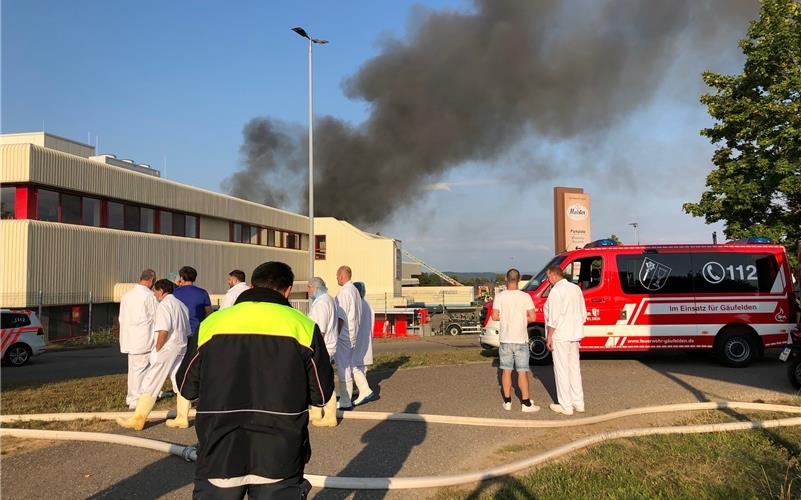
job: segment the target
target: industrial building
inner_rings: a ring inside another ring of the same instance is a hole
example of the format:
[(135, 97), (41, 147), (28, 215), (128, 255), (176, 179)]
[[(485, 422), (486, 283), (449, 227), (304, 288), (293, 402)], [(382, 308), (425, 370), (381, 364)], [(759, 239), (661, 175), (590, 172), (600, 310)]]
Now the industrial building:
[[(120, 297), (136, 282), (142, 269), (152, 268), (163, 277), (187, 264), (199, 270), (197, 284), (208, 290), (215, 304), (227, 290), (227, 273), (238, 268), (249, 274), (259, 264), (272, 259), (288, 263), (297, 274), (292, 298), (299, 309), (306, 311), (305, 292), (309, 256), (308, 217), (165, 179), (150, 166), (96, 152), (93, 146), (42, 132), (0, 135), (0, 174), (2, 210), (0, 224), (0, 307), (38, 309), (50, 340), (83, 335), (91, 328), (111, 327), (117, 317)], [(473, 301), (472, 287), (419, 287), (417, 277), (420, 273), (420, 263), (403, 262), (401, 240), (362, 231), (347, 222), (329, 217), (315, 218), (315, 275), (324, 278), (332, 294), (337, 294), (336, 271), (343, 263), (353, 268), (354, 280), (366, 282), (368, 300), (376, 311), (405, 307), (412, 303), (464, 305)]]
[(153, 268), (162, 277), (187, 264), (199, 271), (197, 284), (209, 290), (213, 300), (226, 291), (226, 274), (236, 268), (249, 273), (259, 264), (268, 260), (281, 260), (292, 266), (296, 273), (296, 297), (304, 297), (308, 257), (307, 217), (161, 178), (156, 170), (129, 160), (119, 160), (110, 155), (98, 155), (94, 147), (42, 132), (0, 135), (0, 180), (2, 191), (0, 302), (1, 307), (41, 308), (43, 322), (51, 339), (72, 336), (85, 331), (89, 313), (94, 315), (93, 325), (110, 325), (117, 313), (119, 297), (138, 277), (143, 268)]

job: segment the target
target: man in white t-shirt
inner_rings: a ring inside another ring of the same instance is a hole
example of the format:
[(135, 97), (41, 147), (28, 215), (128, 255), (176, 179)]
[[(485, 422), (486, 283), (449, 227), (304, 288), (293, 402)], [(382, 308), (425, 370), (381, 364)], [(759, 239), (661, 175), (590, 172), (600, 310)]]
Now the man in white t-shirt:
[[(191, 331), (188, 308), (172, 294), (175, 286), (170, 280), (162, 279), (155, 282), (155, 296), (159, 301), (153, 325), (154, 346), (150, 354), (149, 365), (142, 381), (134, 416), (127, 419), (118, 418), (117, 422), (120, 426), (136, 430), (142, 430), (147, 417), (155, 404), (157, 396), (168, 377), (172, 380), (173, 386), (177, 387), (175, 376), (186, 351), (187, 339)], [(187, 428), (188, 424), (189, 401), (178, 395), (176, 419), (168, 420), (167, 425), (171, 427)]]
[(535, 313), (533, 301), (528, 293), (519, 290), (520, 272), (513, 268), (506, 273), (506, 290), (499, 293), (493, 302), (492, 319), (500, 322), (500, 345), (499, 349), (500, 367), (502, 371), (502, 393), (504, 410), (511, 410), (511, 394), (512, 370), (517, 372), (518, 386), (521, 390), (522, 412), (535, 412), (541, 409), (530, 401), (528, 380), (529, 362), (528, 334), (527, 325), (535, 320)]
[(549, 405), (552, 411), (566, 415), (572, 415), (574, 411), (581, 413), (585, 411), (583, 390), (579, 362), (579, 346), (583, 336), (583, 326), (587, 317), (586, 306), (581, 288), (563, 277), (565, 272), (558, 266), (550, 266), (547, 270), (547, 278), (552, 285), (544, 309), (547, 333), (547, 346), (552, 352), (558, 403)]
[(148, 365), (149, 356), (152, 349), (152, 327), (158, 302), (154, 295), (152, 290), (157, 274), (151, 269), (147, 269), (141, 272), (139, 283), (121, 296), (119, 320), (120, 330), (119, 339), (121, 352), (128, 355), (128, 390), (126, 398), (126, 405), (131, 409), (135, 408), (144, 375)]
[(220, 309), (222, 309), (233, 306), (236, 302), (236, 300), (241, 293), (250, 288), (246, 282), (246, 277), (243, 271), (237, 269), (230, 272), (227, 279), (227, 282), (229, 289), (223, 298), (220, 303)]

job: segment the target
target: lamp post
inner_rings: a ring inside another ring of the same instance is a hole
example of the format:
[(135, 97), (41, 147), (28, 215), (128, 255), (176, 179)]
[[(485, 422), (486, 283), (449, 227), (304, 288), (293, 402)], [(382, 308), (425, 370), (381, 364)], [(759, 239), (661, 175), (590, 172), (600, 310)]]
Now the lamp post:
[(627, 224), (633, 227), (634, 231), (636, 244), (638, 245), (640, 244), (639, 237), (639, 229), (638, 231), (639, 223), (637, 222), (634, 222)]
[(312, 46), (315, 44), (327, 44), (328, 40), (317, 39), (310, 37), (304, 29), (300, 27), (295, 27), (291, 29), (300, 36), (308, 40), (308, 125), (309, 159), (308, 199), (309, 207), (309, 234), (308, 238), (309, 260), (309, 272), (307, 280), (310, 280), (314, 275), (315, 250), (314, 231), (314, 195), (313, 172), (313, 125), (312, 60)]

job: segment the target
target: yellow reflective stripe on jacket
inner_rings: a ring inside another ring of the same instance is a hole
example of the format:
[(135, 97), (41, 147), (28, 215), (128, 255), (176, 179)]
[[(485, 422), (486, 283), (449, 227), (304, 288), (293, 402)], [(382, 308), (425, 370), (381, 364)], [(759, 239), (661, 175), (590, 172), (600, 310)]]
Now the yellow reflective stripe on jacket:
[(288, 306), (274, 303), (262, 302), (244, 302), (215, 312), (201, 322), (198, 337), (198, 347), (209, 341), (213, 336), (220, 334), (255, 334), (290, 337), (296, 340), (301, 344), (307, 347), (311, 346), (314, 331), (315, 323), (303, 314)]

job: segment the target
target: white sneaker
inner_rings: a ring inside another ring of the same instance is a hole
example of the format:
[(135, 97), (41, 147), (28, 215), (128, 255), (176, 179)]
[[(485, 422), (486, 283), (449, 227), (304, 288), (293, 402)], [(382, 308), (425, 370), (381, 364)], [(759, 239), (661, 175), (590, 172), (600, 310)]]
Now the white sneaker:
[(578, 413), (583, 413), (585, 412), (585, 408), (584, 405), (574, 405), (574, 411)]
[(557, 413), (565, 415), (573, 415), (573, 411), (572, 409), (568, 410), (563, 407), (559, 404), (551, 404), (549, 407), (551, 410)]
[(539, 406), (535, 405), (532, 403), (530, 406), (522, 405), (521, 410), (522, 412), (529, 413), (533, 413), (539, 411), (541, 408)]
[(504, 402), (502, 405), (503, 409), (507, 411), (510, 411), (511, 409), (511, 402)]

